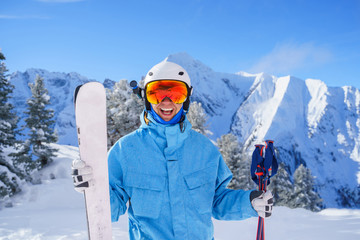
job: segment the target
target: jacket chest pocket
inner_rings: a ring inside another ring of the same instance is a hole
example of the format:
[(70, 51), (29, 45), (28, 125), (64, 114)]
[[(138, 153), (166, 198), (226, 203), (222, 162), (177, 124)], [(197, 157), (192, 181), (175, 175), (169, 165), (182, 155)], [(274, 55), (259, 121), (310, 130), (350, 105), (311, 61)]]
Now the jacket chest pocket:
[(212, 207), (215, 191), (216, 177), (217, 177), (216, 173), (217, 167), (210, 167), (185, 175), (184, 177), (188, 190), (191, 199), (194, 206), (200, 214), (208, 213), (212, 211)]
[(161, 176), (136, 173), (128, 172), (125, 181), (125, 185), (128, 190), (130, 196), (130, 200), (133, 211), (136, 216), (144, 217), (153, 218), (155, 219), (159, 217), (162, 204), (164, 198), (164, 194), (165, 184), (166, 178)]

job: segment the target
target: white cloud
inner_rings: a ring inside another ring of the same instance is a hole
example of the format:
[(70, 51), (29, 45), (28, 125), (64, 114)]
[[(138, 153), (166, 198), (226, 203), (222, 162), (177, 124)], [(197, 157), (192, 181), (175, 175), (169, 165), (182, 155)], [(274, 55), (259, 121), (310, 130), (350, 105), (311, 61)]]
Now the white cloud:
[(325, 64), (331, 61), (333, 56), (330, 50), (323, 47), (316, 46), (312, 42), (308, 43), (299, 44), (293, 43), (288, 43), (278, 44), (274, 47), (272, 51), (259, 59), (248, 71), (253, 73), (264, 72), (272, 74), (290, 74), (292, 71), (302, 69), (314, 67)]
[(0, 15), (0, 19), (14, 19), (18, 18), (18, 16), (8, 15)]

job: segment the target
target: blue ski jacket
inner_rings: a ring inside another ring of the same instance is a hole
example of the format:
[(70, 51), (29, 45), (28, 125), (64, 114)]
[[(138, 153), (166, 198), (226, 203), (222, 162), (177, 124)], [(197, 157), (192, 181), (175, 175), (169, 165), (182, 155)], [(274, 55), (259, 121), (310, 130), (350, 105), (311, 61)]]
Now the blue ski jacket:
[(191, 124), (186, 118), (183, 124), (183, 132), (178, 124), (172, 125), (165, 125), (155, 122), (151, 115), (144, 112), (141, 118), (142, 124), (139, 129), (119, 139), (110, 150), (108, 155), (111, 210), (112, 221), (117, 221), (120, 215), (124, 214), (127, 209), (126, 203), (129, 202), (128, 214), (129, 218), (129, 234), (131, 240), (209, 240), (213, 239), (213, 226), (211, 217), (221, 220), (239, 220), (258, 215), (251, 205), (249, 196), (251, 191), (231, 190), (226, 188), (232, 177), (231, 172), (226, 165), (219, 151), (208, 138), (191, 129)]

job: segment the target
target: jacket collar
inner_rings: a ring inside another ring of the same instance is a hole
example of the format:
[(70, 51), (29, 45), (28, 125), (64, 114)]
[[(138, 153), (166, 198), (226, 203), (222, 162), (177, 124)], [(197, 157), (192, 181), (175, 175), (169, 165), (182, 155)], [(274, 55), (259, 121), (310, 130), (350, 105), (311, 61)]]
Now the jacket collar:
[[(166, 144), (166, 146), (178, 145), (179, 144), (186, 139), (192, 126), (184, 113), (184, 118), (181, 124), (179, 123), (168, 125), (170, 124), (162, 124), (157, 122), (153, 117), (150, 112), (144, 110), (140, 118), (142, 124), (141, 124), (140, 128), (149, 129), (151, 137), (160, 145)], [(182, 124), (182, 128), (180, 127)]]

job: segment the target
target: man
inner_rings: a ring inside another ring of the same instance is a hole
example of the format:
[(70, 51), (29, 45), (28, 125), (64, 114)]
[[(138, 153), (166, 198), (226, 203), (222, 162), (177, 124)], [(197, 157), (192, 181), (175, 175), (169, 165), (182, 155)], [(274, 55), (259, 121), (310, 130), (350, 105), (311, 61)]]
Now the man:
[[(120, 215), (124, 214), (127, 210), (126, 203), (128, 203), (129, 229), (130, 239), (154, 239), (209, 240), (213, 239), (213, 226), (211, 217), (222, 220), (239, 220), (255, 216), (267, 217), (271, 215), (272, 209), (272, 196), (270, 192), (265, 193), (258, 191), (233, 190), (225, 188), (233, 177), (218, 150), (208, 138), (192, 130), (190, 122), (185, 118), (189, 107), (192, 90), (191, 82), (187, 72), (180, 66), (171, 62), (163, 61), (152, 68), (146, 75), (144, 94), (146, 108), (141, 117), (142, 124), (139, 129), (123, 137), (113, 145), (108, 154), (110, 194), (112, 221), (117, 221)], [(83, 181), (91, 181), (91, 171), (82, 161), (74, 161), (73, 167), (84, 173)], [(77, 181), (74, 188), (82, 192), (81, 183)]]

